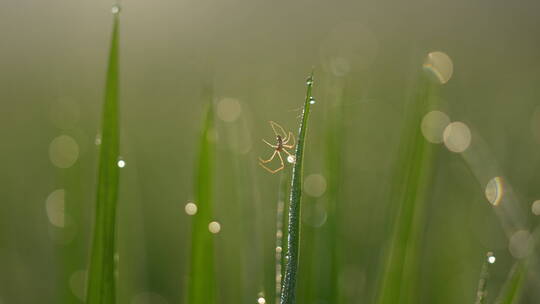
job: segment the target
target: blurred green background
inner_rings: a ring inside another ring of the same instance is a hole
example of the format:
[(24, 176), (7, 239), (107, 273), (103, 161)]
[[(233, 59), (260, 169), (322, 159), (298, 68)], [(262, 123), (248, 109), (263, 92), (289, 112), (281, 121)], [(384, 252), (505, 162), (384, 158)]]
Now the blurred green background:
[[(315, 100), (308, 132), (304, 176), (313, 183), (305, 187), (298, 303), (330, 304), (328, 264), (333, 238), (339, 239), (341, 269), (337, 286), (346, 303), (373, 303), (395, 206), (388, 194), (394, 171), (407, 102), (412, 97), (427, 54), (434, 51), (443, 51), (453, 60), (453, 76), (431, 96), (452, 121), (464, 121), (473, 135), (467, 154), (450, 152), (443, 144), (433, 144), (436, 155), (433, 179), (429, 185), (421, 255), (419, 303), (473, 303), (482, 264), (487, 251), (493, 251), (498, 261), (492, 266), (488, 290), (492, 301), (501, 289), (517, 254), (509, 248), (509, 232), (484, 194), (489, 179), (500, 175), (503, 188), (524, 229), (534, 230), (538, 222), (530, 207), (540, 196), (540, 30), (538, 1), (380, 1), (266, 1), (226, 0), (146, 1), (124, 0), (120, 22), (121, 142), (122, 168), (118, 215), (118, 303), (184, 303), (189, 270), (190, 220), (183, 207), (193, 198), (193, 181), (199, 134), (208, 100), (202, 90), (210, 84), (216, 111), (216, 178), (214, 214), (222, 229), (215, 237), (218, 303), (256, 303), (260, 292), (273, 303), (276, 212), (280, 175), (271, 175), (257, 165), (257, 156), (267, 157), (271, 151), (259, 139), (273, 140), (268, 120), (277, 121), (288, 130), (297, 131), (299, 109), (304, 99), (306, 75), (315, 67)], [(99, 132), (107, 56), (112, 22), (110, 1), (4, 0), (0, 5), (0, 135), (2, 139), (0, 177), (0, 303), (82, 303), (94, 214)], [(343, 109), (340, 182), (336, 234), (325, 233), (328, 203), (327, 191), (327, 129), (330, 115), (338, 108)], [(521, 303), (538, 303), (538, 268), (531, 266)]]

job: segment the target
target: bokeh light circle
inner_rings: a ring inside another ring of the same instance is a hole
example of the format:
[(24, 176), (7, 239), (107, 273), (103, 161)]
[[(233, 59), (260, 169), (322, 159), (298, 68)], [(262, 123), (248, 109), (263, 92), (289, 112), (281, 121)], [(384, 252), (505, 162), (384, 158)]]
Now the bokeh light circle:
[(425, 115), (422, 121), (421, 125), (421, 129), (422, 133), (426, 139), (428, 141), (432, 143), (443, 143), (443, 133), (445, 129), (450, 123), (450, 118), (444, 113), (440, 111), (431, 111)]
[(434, 79), (440, 84), (444, 84), (449, 81), (453, 74), (453, 63), (450, 57), (446, 53), (438, 51), (430, 52), (426, 57), (423, 65), (423, 69)]
[(446, 147), (451, 151), (456, 153), (460, 153), (465, 151), (469, 146), (471, 142), (471, 133), (469, 127), (465, 123), (461, 122), (452, 122), (445, 127), (443, 134), (443, 140)]

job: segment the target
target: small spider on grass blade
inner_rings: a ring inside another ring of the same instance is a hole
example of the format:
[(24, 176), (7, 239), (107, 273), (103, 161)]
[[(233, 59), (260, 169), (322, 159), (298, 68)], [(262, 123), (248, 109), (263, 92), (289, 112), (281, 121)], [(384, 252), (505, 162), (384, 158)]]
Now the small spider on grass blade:
[[(285, 149), (292, 149), (295, 145), (295, 138), (292, 132), (286, 133), (284, 129), (280, 125), (273, 121), (269, 121), (270, 124), (276, 136), (277, 144), (273, 145), (266, 141), (267, 140), (262, 139), (264, 143), (265, 143), (274, 149), (272, 156), (268, 160), (264, 160), (259, 157), (259, 163), (262, 167), (268, 171), (273, 174), (283, 169), (285, 166), (281, 152), (285, 152), (288, 156), (287, 160), (293, 164), (295, 157), (288, 151)], [(274, 170), (269, 168), (265, 165), (273, 160), (276, 155), (279, 157), (281, 166)], [(291, 143), (288, 142), (291, 141)]]

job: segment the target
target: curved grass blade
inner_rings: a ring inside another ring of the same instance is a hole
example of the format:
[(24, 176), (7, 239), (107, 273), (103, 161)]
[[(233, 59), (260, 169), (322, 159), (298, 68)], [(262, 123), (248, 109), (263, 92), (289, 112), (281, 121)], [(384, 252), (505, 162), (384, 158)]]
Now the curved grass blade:
[(190, 304), (210, 304), (215, 303), (215, 291), (214, 254), (213, 237), (208, 228), (209, 223), (212, 221), (212, 194), (213, 176), (212, 172), (213, 166), (213, 141), (212, 137), (213, 127), (213, 115), (212, 106), (209, 105), (206, 116), (201, 135), (200, 142), (198, 166), (196, 174), (195, 196), (197, 207), (197, 213), (193, 216), (192, 231), (191, 266), (188, 294)]
[(117, 165), (119, 154), (119, 133), (118, 84), (119, 72), (118, 39), (119, 17), (117, 11), (114, 15), (113, 26), (107, 73), (102, 123), (102, 130), (97, 188), (96, 215), (93, 240), (90, 261), (86, 304), (116, 303), (115, 286), (115, 265), (114, 261), (116, 230), (116, 214), (119, 178), (119, 169)]
[(412, 102), (408, 105), (404, 130), (401, 139), (396, 165), (397, 169), (394, 173), (390, 194), (392, 207), (397, 209), (393, 223), (393, 229), (392, 234), (385, 258), (385, 264), (381, 275), (376, 303), (381, 304), (412, 303), (418, 303), (416, 290), (417, 286), (418, 276), (421, 234), (424, 225), (425, 197), (429, 188), (430, 179), (433, 160), (433, 149), (422, 136), (420, 126), (422, 118), (427, 109), (432, 87), (426, 77), (421, 77), (418, 94)]
[(302, 188), (302, 169), (304, 149), (307, 126), (310, 111), (310, 107), (313, 101), (312, 95), (313, 79), (313, 72), (307, 79), (307, 86), (305, 102), (302, 114), (295, 154), (295, 162), (292, 173), (292, 179), (288, 215), (288, 228), (287, 247), (285, 271), (282, 287), (281, 300), (281, 304), (295, 304), (296, 282), (299, 258), (300, 212), (300, 208)]
[(521, 297), (526, 270), (525, 261), (518, 261), (513, 266), (508, 278), (502, 291), (497, 299), (496, 304), (514, 304), (519, 303), (520, 297)]

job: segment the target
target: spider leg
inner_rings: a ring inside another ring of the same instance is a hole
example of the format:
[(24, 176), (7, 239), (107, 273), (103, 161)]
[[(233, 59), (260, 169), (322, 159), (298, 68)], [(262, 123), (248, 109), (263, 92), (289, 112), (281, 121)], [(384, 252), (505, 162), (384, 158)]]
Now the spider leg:
[(284, 147), (292, 148), (296, 143), (296, 142), (295, 138), (292, 132), (289, 132), (287, 139), (283, 142), (283, 144), (287, 144), (290, 139), (292, 138), (293, 143), (287, 146)]
[(283, 169), (284, 167), (284, 163), (280, 153), (276, 150), (274, 153), (275, 156), (276, 152), (280, 159), (281, 165), (281, 166), (274, 170), (271, 169), (266, 166), (261, 162), (259, 162), (259, 165), (265, 169), (269, 172), (273, 174)]
[(287, 144), (290, 139), (290, 133), (289, 136), (283, 139), (282, 144)]
[(283, 151), (288, 155), (294, 157), (294, 155), (293, 155), (288, 151), (286, 149), (282, 148), (282, 152)]
[[(275, 134), (275, 135), (279, 135), (283, 138), (285, 139), (287, 136), (287, 134), (281, 126), (275, 122), (271, 121), (269, 121), (273, 130)], [(277, 129), (276, 131), (276, 126), (281, 132), (281, 134), (280, 135)]]
[(277, 148), (277, 146), (273, 145), (266, 141), (267, 140), (262, 139), (262, 141), (273, 148)]
[(277, 172), (281, 170), (285, 167), (283, 159), (281, 155), (282, 154), (278, 152), (278, 155), (280, 159), (281, 166), (274, 171)]
[(274, 152), (271, 157), (267, 160), (263, 160), (263, 159), (259, 157), (259, 161), (262, 163), (268, 163), (273, 160), (273, 159), (278, 151), (276, 150), (274, 150)]
[(273, 174), (281, 170), (282, 169), (283, 169), (282, 167), (275, 170), (272, 170), (264, 165), (265, 164), (259, 163), (260, 166), (269, 172)]

